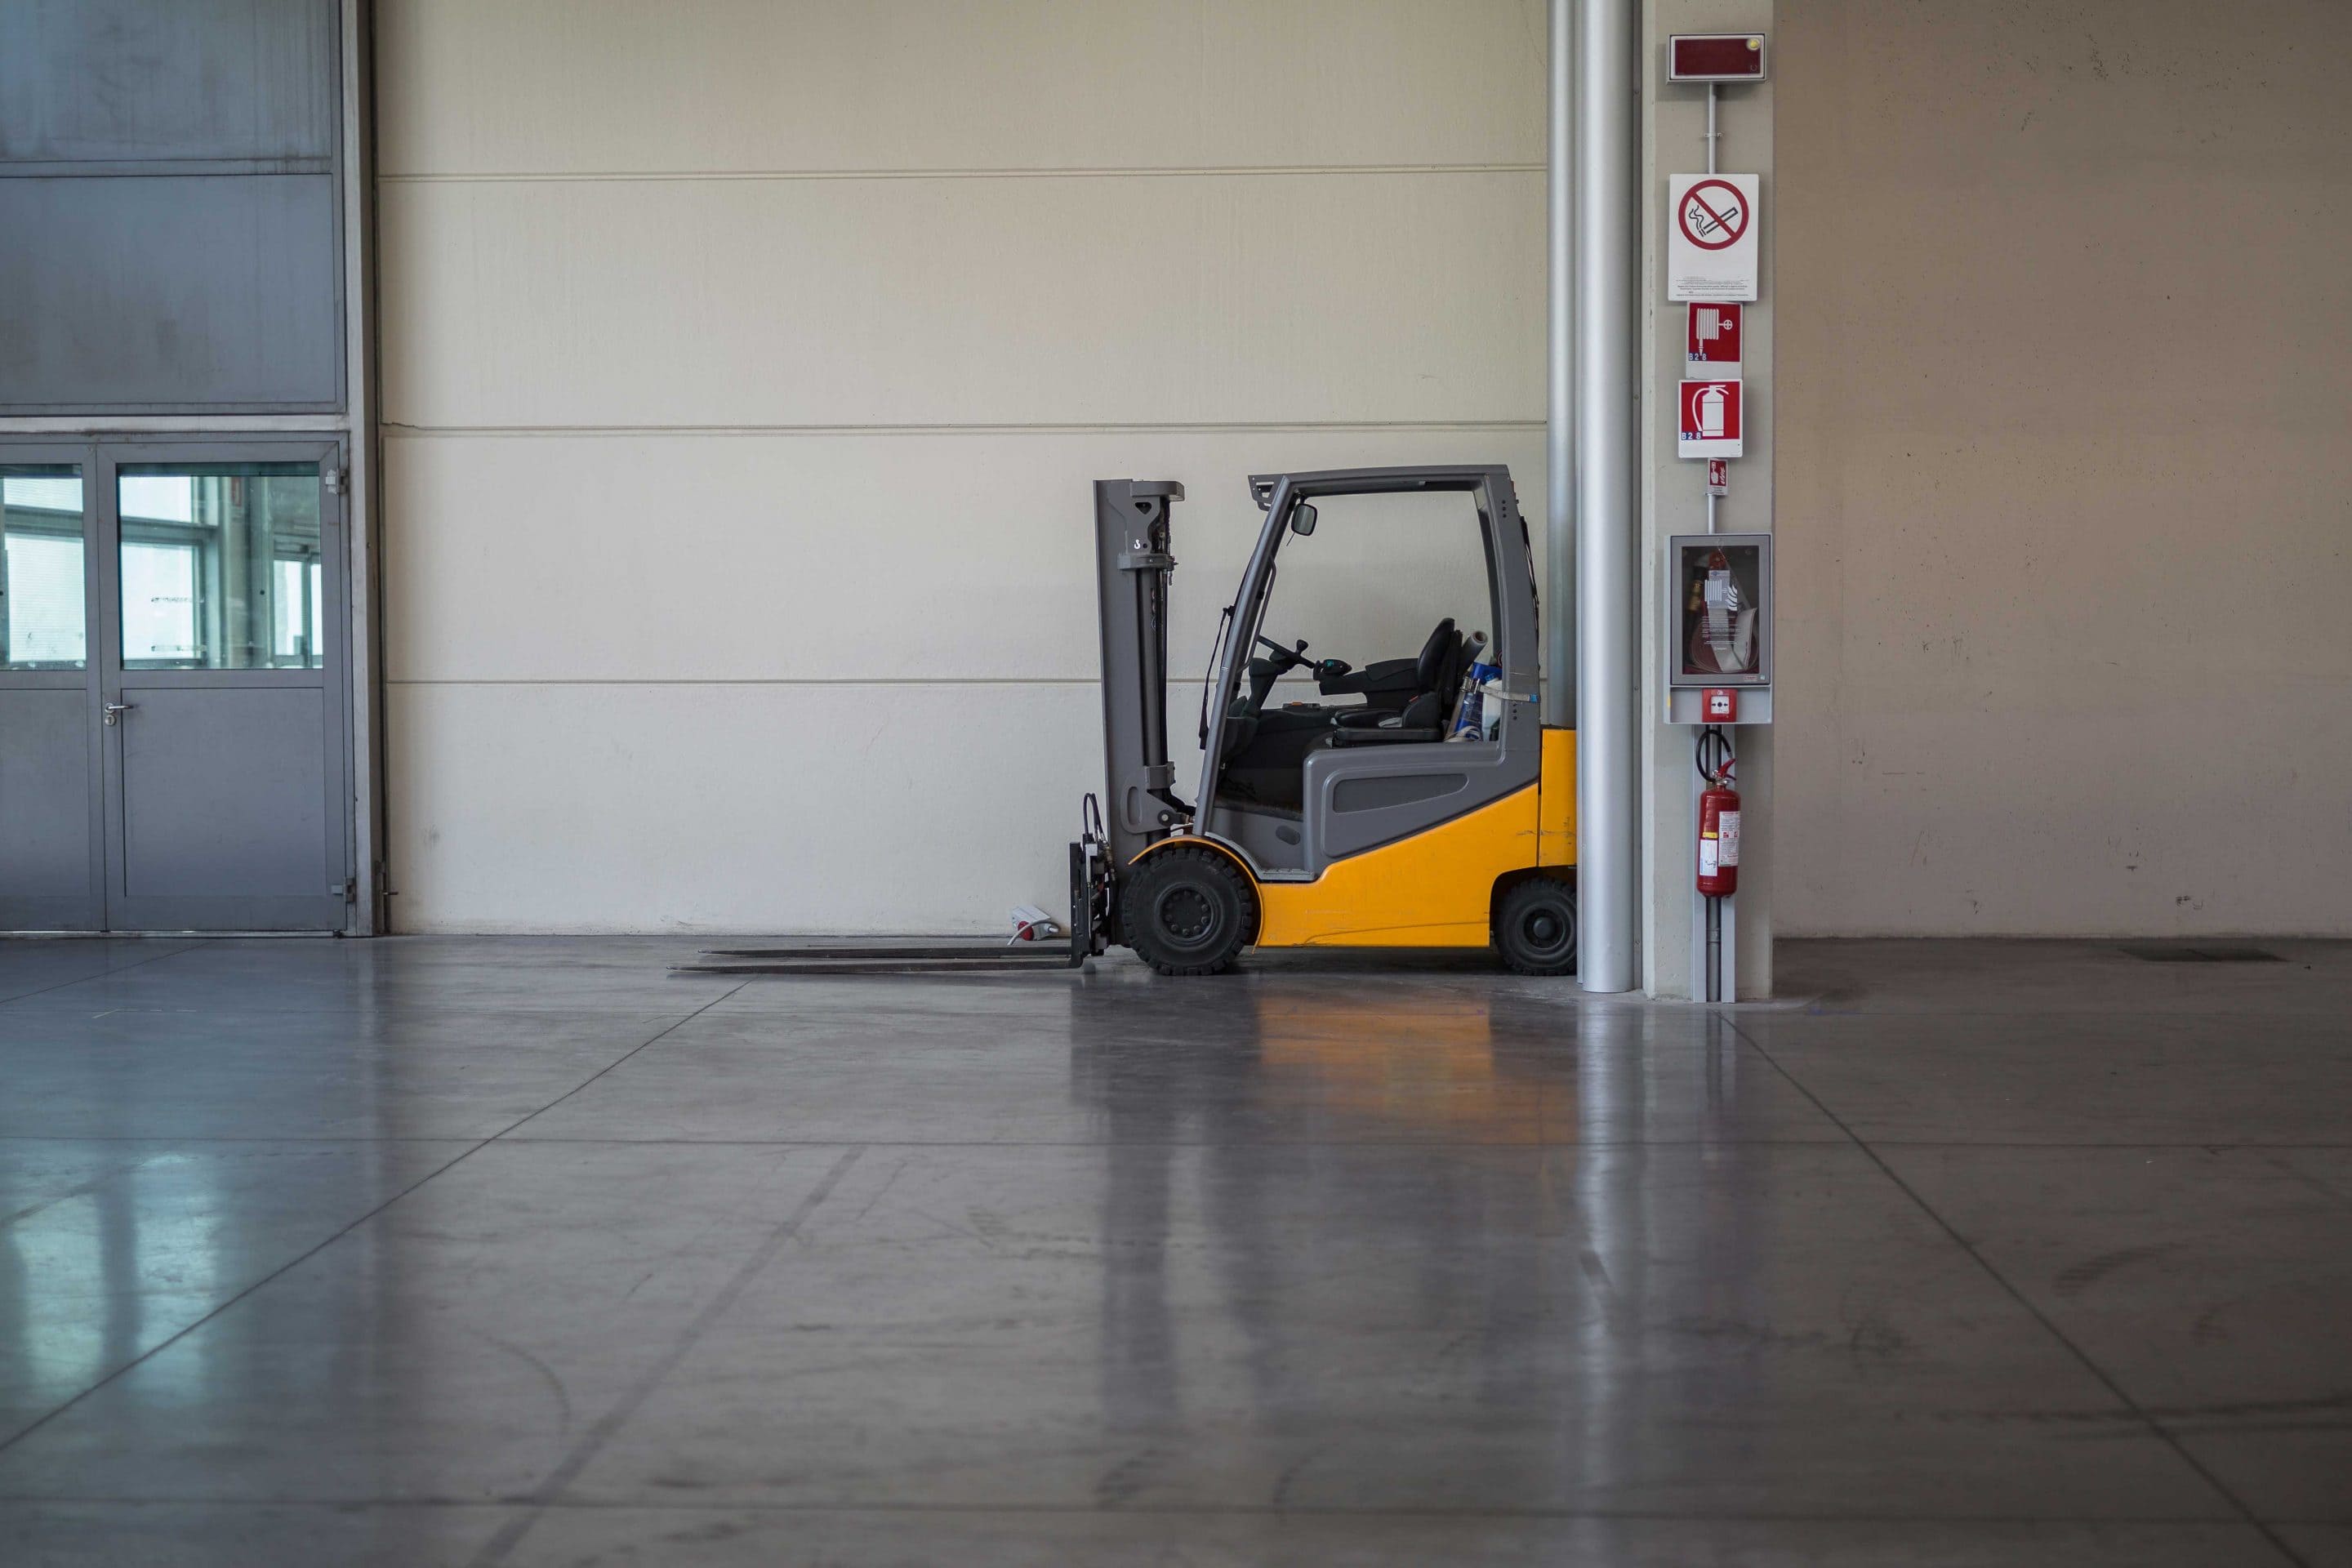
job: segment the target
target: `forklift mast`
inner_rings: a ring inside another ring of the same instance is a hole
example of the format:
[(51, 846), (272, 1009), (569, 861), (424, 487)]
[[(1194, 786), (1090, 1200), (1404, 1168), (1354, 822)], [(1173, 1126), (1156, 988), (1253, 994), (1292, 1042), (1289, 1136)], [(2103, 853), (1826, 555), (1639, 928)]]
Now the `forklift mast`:
[(1185, 497), (1181, 483), (1167, 480), (1096, 480), (1095, 491), (1107, 800), (1105, 828), (1112, 865), (1123, 865), (1194, 814), (1176, 795), (1167, 731), (1169, 579), (1177, 562), (1170, 550), (1172, 505)]

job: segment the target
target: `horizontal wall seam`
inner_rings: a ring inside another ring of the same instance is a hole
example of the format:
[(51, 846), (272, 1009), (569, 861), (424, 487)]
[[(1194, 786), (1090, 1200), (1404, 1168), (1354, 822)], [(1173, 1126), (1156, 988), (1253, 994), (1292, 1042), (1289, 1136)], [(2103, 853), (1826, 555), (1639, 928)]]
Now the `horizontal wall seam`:
[(194, 175), (264, 176), (331, 174), (336, 171), (332, 156), (290, 155), (282, 157), (141, 157), (110, 159), (0, 161), (0, 178), (65, 179), (124, 178), (175, 178)]
[(1546, 426), (1542, 417), (1517, 419), (1443, 420), (1289, 421), (986, 424), (968, 423), (838, 425), (800, 424), (687, 425), (422, 425), (386, 421), (381, 426), (385, 436), (404, 438), (668, 436), (696, 437), (975, 435), (1213, 434), (1413, 431), (1539, 431)]
[(342, 415), (180, 415), (158, 416), (80, 414), (68, 416), (0, 416), (0, 436), (85, 437), (110, 437), (147, 435), (226, 434), (341, 435), (349, 429), (350, 420)]
[(1444, 163), (1102, 167), (763, 170), (538, 171), (379, 173), (378, 184), (739, 182), (772, 182), (832, 180), (1192, 178), (1210, 177), (1513, 174), (1540, 174), (1546, 166), (1541, 162)]

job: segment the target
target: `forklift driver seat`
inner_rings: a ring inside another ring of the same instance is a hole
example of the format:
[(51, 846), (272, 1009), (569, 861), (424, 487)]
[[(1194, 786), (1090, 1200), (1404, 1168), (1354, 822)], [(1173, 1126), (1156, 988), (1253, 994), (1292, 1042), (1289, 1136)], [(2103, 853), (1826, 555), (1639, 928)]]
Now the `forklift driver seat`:
[(1368, 706), (1390, 716), (1401, 711), (1416, 696), (1442, 683), (1444, 660), (1457, 643), (1454, 618), (1446, 616), (1434, 627), (1416, 658), (1376, 661), (1360, 669), (1351, 669), (1343, 661), (1327, 660), (1317, 668), (1318, 689), (1325, 696), (1361, 695)]

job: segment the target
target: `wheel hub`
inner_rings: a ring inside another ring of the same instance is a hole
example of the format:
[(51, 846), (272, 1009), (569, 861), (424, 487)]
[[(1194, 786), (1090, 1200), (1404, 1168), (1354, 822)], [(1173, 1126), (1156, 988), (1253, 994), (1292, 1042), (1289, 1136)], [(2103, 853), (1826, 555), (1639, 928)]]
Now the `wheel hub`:
[(1217, 922), (1215, 907), (1205, 894), (1195, 888), (1181, 887), (1169, 889), (1160, 899), (1157, 911), (1161, 928), (1171, 941), (1185, 946), (1198, 945), (1213, 934)]
[(1552, 908), (1538, 907), (1524, 912), (1520, 920), (1518, 929), (1522, 943), (1534, 954), (1547, 956), (1565, 952), (1574, 940), (1572, 921), (1566, 911)]

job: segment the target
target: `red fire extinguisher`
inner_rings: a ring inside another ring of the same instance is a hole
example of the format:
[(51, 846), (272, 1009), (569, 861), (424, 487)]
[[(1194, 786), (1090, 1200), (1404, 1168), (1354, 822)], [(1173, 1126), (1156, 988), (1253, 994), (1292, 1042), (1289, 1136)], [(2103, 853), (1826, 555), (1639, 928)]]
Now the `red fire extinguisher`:
[(1727, 760), (1700, 796), (1696, 889), (1699, 893), (1715, 899), (1736, 894), (1740, 839), (1741, 801), (1732, 784), (1733, 763)]

